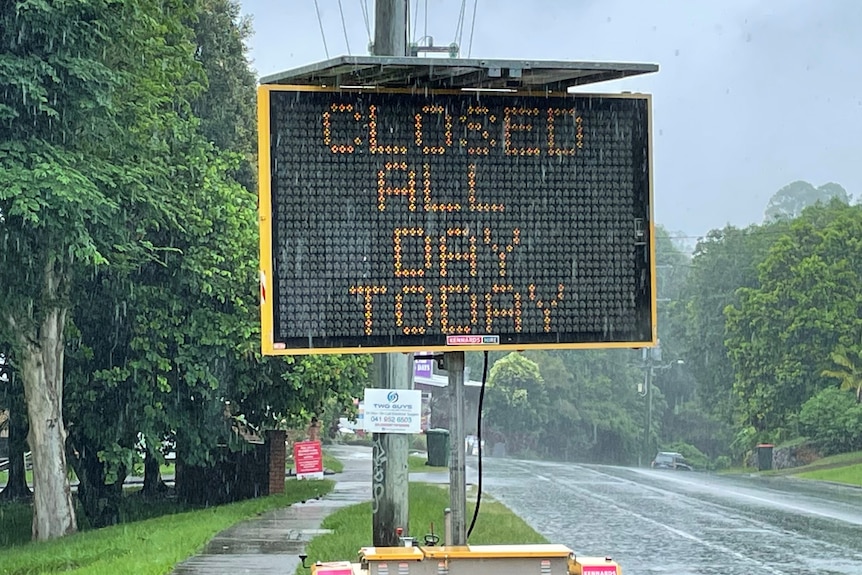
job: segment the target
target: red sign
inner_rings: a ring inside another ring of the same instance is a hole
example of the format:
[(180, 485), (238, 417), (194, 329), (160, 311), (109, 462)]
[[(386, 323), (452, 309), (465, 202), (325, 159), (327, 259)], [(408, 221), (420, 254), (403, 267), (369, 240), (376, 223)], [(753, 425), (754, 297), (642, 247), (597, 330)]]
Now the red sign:
[(293, 453), (297, 479), (308, 478), (319, 478), (323, 476), (323, 468), (322, 449), (321, 442), (317, 441), (303, 441), (294, 443)]
[(582, 575), (617, 575), (617, 570), (616, 566), (601, 565), (599, 566), (586, 566), (586, 565), (582, 567)]

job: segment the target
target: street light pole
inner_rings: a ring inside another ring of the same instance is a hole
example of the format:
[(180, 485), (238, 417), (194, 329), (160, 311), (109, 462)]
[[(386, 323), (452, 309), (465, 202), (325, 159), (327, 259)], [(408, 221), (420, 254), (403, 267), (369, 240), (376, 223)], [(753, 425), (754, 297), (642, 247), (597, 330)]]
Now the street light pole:
[(648, 364), (646, 369), (645, 380), (648, 407), (647, 412), (647, 420), (645, 432), (645, 451), (646, 461), (650, 461), (651, 453), (651, 433), (652, 423), (653, 401), (653, 394), (652, 385), (654, 374), (654, 370), (652, 364), (651, 350), (648, 351)]
[[(647, 406), (647, 413), (644, 431), (643, 446), (643, 454), (639, 456), (638, 466), (646, 466), (645, 461), (650, 461), (652, 453), (651, 432), (652, 428), (653, 406), (653, 383), (655, 376), (655, 371), (668, 369), (674, 366), (685, 364), (684, 360), (678, 360), (662, 365), (655, 365), (655, 361), (661, 361), (661, 349), (660, 344), (655, 348), (645, 348), (643, 351), (642, 362), (642, 369), (644, 369), (644, 387), (642, 395), (646, 396)], [(642, 459), (645, 455), (646, 460)]]

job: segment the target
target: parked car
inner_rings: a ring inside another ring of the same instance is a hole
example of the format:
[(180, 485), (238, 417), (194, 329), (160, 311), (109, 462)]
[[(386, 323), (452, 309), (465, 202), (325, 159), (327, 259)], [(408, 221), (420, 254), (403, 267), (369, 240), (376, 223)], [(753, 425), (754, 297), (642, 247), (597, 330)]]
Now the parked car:
[(692, 467), (686, 462), (684, 457), (682, 454), (675, 452), (659, 452), (651, 463), (651, 467), (655, 469), (669, 469), (687, 471), (692, 471)]

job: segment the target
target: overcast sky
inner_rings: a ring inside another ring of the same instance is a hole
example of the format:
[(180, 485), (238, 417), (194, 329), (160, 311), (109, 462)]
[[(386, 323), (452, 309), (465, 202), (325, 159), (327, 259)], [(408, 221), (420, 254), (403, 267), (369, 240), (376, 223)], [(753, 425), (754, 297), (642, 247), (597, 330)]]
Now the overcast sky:
[[(785, 184), (800, 179), (819, 185), (834, 180), (855, 197), (862, 194), (862, 39), (862, 0), (478, 0), (471, 56), (485, 58), (621, 61), (657, 63), (661, 70), (655, 75), (595, 85), (593, 90), (603, 92), (629, 90), (654, 94), (655, 213), (657, 222), (693, 238), (724, 224), (744, 225), (760, 221), (769, 197)], [(251, 44), (253, 63), (260, 76), (327, 59), (313, 0), (242, 0), (243, 11), (253, 18), (255, 34)], [(438, 46), (454, 41), (462, 0), (428, 0), (427, 32)], [(338, 0), (318, 0), (329, 57), (348, 53)], [(364, 0), (341, 0), (351, 54), (366, 54), (369, 37), (362, 8)], [(467, 0), (461, 55), (467, 57), (474, 0)], [(418, 33), (425, 33), (424, 0), (419, 1)], [(373, 19), (373, 0), (364, 1)]]

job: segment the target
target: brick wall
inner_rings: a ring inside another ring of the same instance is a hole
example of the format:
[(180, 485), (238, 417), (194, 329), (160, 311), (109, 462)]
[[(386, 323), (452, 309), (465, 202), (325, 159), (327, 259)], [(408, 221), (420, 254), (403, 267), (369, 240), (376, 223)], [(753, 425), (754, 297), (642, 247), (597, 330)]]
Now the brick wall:
[(266, 434), (268, 474), (268, 495), (284, 493), (285, 482), (286, 456), (285, 440), (286, 436), (285, 431), (277, 430), (268, 430)]

